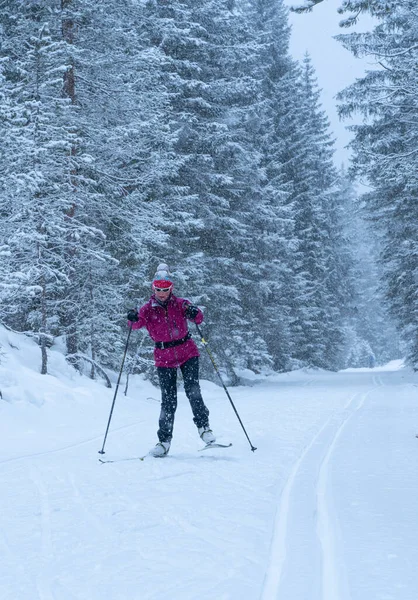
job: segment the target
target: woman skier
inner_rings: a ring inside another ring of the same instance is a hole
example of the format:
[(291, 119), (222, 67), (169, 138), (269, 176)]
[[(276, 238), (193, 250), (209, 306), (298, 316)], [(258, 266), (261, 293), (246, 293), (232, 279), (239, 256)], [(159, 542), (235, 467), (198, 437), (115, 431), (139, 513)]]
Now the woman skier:
[(154, 355), (161, 391), (161, 410), (159, 418), (158, 442), (149, 454), (155, 457), (167, 456), (170, 448), (177, 402), (177, 369), (180, 368), (183, 376), (185, 392), (188, 398), (193, 414), (193, 420), (203, 441), (207, 444), (215, 443), (216, 439), (209, 425), (209, 411), (203, 401), (199, 383), (199, 351), (188, 330), (187, 320), (200, 324), (203, 320), (203, 312), (186, 299), (177, 297), (173, 294), (174, 285), (167, 264), (159, 264), (152, 283), (152, 297), (138, 311), (133, 309), (128, 312), (127, 318), (133, 329), (145, 327), (155, 344)]

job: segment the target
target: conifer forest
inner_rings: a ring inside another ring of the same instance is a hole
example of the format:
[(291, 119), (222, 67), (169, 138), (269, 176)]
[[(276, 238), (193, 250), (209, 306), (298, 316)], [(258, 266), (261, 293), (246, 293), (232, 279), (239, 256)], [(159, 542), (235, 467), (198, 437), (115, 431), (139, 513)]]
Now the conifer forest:
[[(418, 9), (416, 0), (338, 0), (328, 8), (341, 13), (340, 43), (356, 57), (371, 56), (375, 66), (337, 95), (338, 109), (342, 120), (356, 115), (358, 124), (352, 126), (351, 162), (340, 168), (335, 165), (333, 134), (321, 103), (315, 71), (308, 54), (300, 63), (289, 54), (290, 25), (287, 6), (279, 0), (0, 0), (0, 284), (1, 324), (38, 340), (40, 372), (48, 374), (48, 350), (59, 343), (73, 367), (95, 378), (119, 368), (127, 337), (127, 310), (147, 302), (155, 269), (161, 261), (170, 264), (176, 293), (199, 305), (205, 313), (204, 333), (229, 384), (239, 384), (241, 372), (286, 371), (308, 367), (331, 370), (378, 365), (400, 356), (418, 369)], [(127, 363), (127, 370), (153, 378), (152, 343), (145, 330), (132, 334)], [(364, 13), (374, 18), (372, 30), (356, 34), (351, 27)], [(314, 10), (321, 0), (295, 0), (294, 11)], [(202, 353), (203, 376), (213, 378), (213, 370)]]

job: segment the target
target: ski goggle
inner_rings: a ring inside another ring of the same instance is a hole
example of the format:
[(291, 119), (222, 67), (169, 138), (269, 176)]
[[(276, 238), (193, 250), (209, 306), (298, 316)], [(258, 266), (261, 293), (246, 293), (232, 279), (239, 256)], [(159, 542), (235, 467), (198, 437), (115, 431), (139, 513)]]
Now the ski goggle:
[(171, 287), (170, 285), (170, 287), (162, 288), (154, 287), (154, 290), (157, 292), (166, 292), (170, 291)]

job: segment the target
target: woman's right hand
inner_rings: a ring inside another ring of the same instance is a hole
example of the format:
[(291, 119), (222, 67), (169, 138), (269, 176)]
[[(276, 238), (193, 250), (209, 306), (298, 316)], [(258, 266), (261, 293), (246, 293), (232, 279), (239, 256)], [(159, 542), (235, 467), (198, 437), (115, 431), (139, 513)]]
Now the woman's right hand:
[(127, 314), (127, 319), (132, 322), (137, 322), (139, 319), (138, 311), (135, 309), (130, 309)]

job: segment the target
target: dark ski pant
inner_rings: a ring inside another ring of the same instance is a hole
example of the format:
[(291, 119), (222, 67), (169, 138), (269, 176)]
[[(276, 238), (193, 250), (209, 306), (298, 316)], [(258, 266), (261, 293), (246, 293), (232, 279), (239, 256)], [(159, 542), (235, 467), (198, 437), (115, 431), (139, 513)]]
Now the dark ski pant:
[[(162, 395), (161, 410), (159, 420), (159, 429), (157, 433), (160, 442), (166, 442), (171, 441), (175, 415), (177, 407), (177, 368), (173, 368), (157, 367), (157, 371)], [(185, 392), (190, 404), (193, 414), (193, 421), (198, 428), (208, 426), (209, 422), (209, 411), (204, 403), (201, 393), (199, 382), (199, 361), (198, 357), (193, 357), (180, 366), (181, 371), (183, 376)]]

